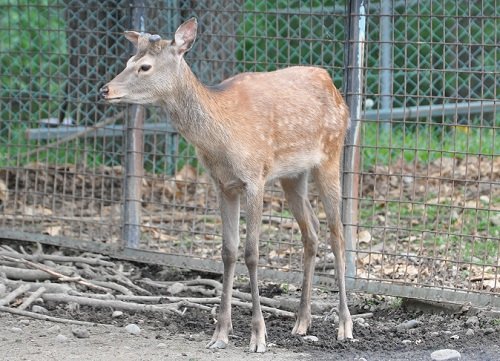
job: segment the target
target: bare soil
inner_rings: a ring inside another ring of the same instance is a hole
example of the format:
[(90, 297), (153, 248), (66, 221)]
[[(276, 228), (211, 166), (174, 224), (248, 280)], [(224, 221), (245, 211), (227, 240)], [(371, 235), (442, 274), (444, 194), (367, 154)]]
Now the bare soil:
[[(351, 313), (355, 314), (371, 312), (374, 316), (355, 322), (354, 333), (355, 341), (337, 341), (334, 311), (324, 312), (322, 319), (315, 319), (309, 334), (318, 337), (318, 341), (309, 341), (299, 336), (291, 336), (294, 321), (265, 313), (269, 347), (267, 354), (252, 354), (245, 351), (249, 340), (250, 310), (234, 307), (233, 320), (234, 333), (227, 349), (218, 351), (204, 349), (215, 327), (214, 316), (211, 312), (187, 307), (183, 315), (159, 315), (155, 313), (137, 313), (125, 312), (121, 317), (113, 318), (111, 309), (98, 309), (86, 306), (76, 307), (48, 302), (44, 304), (51, 316), (95, 322), (96, 326), (87, 328), (91, 337), (82, 339), (74, 337), (71, 331), (74, 326), (30, 319), (0, 312), (0, 341), (3, 360), (213, 360), (363, 360), (430, 360), (430, 353), (443, 347), (458, 350), (464, 360), (499, 360), (500, 350), (500, 318), (465, 307), (446, 308), (432, 307), (388, 297), (354, 294), (349, 295)], [(138, 272), (155, 280), (174, 280), (196, 278), (198, 274), (170, 269), (134, 264)], [(276, 296), (298, 298), (300, 290), (287, 291), (275, 284), (262, 284), (261, 295), (268, 297)], [(314, 300), (330, 300), (334, 305), (336, 298), (336, 293), (315, 289)], [(126, 332), (124, 327), (131, 323), (138, 324), (142, 332), (135, 336)], [(246, 291), (247, 283), (243, 280), (236, 280), (239, 290)], [(415, 327), (407, 329), (400, 325), (415, 319)], [(67, 341), (59, 341), (55, 338), (59, 334), (66, 335)], [(478, 322), (470, 322), (470, 316), (478, 316)], [(466, 335), (468, 329), (473, 329), (473, 335)]]

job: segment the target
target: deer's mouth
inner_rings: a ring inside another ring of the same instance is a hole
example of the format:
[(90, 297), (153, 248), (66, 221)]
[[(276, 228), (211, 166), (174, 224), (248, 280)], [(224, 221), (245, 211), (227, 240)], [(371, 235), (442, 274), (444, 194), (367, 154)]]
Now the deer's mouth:
[(104, 96), (103, 99), (108, 102), (112, 103), (115, 102), (115, 103), (120, 101), (123, 97), (119, 96), (120, 97), (108, 97)]
[(111, 102), (116, 102), (120, 101), (123, 97), (124, 96), (118, 96), (114, 94), (113, 93), (108, 85), (104, 85), (99, 91), (100, 96), (106, 101)]

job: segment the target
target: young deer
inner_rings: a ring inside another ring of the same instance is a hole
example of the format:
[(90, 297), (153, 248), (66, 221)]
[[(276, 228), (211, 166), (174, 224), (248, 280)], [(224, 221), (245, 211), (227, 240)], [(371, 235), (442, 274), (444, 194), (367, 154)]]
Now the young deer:
[(339, 209), (341, 198), (340, 175), (339, 169), (344, 139), (349, 123), (348, 109), (342, 97), (325, 70), (312, 67), (293, 67), (268, 73), (242, 73), (213, 86), (204, 86), (195, 76), (182, 56), (193, 46), (197, 31), (197, 22), (194, 18), (185, 22), (177, 29), (174, 40), (162, 40), (160, 36), (129, 31), (124, 34), (137, 48), (137, 53), (129, 60), (125, 69), (100, 90), (105, 100), (115, 103), (153, 104), (165, 108), (179, 132), (196, 147), (200, 159), (213, 179), (219, 198), (223, 232), (222, 258), (224, 266), (223, 287), (217, 325), (213, 336), (207, 347), (225, 349), (232, 328), (231, 303), (233, 280), (239, 240), (240, 195), (244, 191), (247, 207), (247, 224), (245, 254), (245, 262), (248, 268), (253, 306), (252, 313), (250, 351), (264, 352), (266, 348), (266, 330), (259, 300), (257, 273), (259, 257), (258, 245), (263, 203), (264, 186), (267, 180), (279, 177), (291, 210), (299, 225), (304, 247), (304, 273), (301, 299), (293, 334), (305, 335), (311, 324), (311, 288), (318, 242), (319, 223), (308, 200), (307, 189), (308, 174), (311, 173), (318, 188), (325, 210), (331, 234), (330, 242), (335, 258), (340, 298), (338, 339), (352, 338), (352, 320), (347, 306), (345, 284), (345, 248)]

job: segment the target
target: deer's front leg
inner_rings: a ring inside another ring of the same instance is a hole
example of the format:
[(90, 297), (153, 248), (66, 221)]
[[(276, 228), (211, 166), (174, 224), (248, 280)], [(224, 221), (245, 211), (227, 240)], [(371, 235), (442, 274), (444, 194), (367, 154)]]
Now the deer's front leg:
[(207, 347), (221, 349), (227, 347), (229, 335), (232, 330), (231, 313), (231, 302), (235, 265), (237, 257), (237, 253), (239, 242), (239, 220), (240, 210), (239, 193), (230, 191), (226, 191), (219, 189), (219, 198), (223, 231), (223, 240), (222, 257), (224, 266), (223, 279), (223, 286), (219, 313), (216, 328), (212, 338)]
[(247, 222), (245, 256), (245, 262), (248, 269), (250, 282), (252, 301), (252, 313), (251, 338), (249, 348), (249, 352), (266, 352), (266, 329), (261, 309), (259, 295), (257, 273), (257, 269), (259, 258), (259, 249), (258, 251), (260, 230), (262, 215), (263, 192), (264, 184), (256, 188), (247, 188)]

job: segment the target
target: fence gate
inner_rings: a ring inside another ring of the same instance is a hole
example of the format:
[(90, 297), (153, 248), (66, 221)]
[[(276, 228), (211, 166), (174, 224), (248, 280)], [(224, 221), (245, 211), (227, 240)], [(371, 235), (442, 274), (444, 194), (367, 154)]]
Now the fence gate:
[[(500, 307), (500, 149), (495, 146), (500, 124), (498, 99), (499, 87), (498, 8), (494, 1), (332, 1), (237, 1), (139, 0), (89, 1), (57, 0), (36, 3), (0, 1), (0, 75), (2, 79), (0, 117), (0, 238), (39, 241), (145, 261), (218, 272), (222, 271), (220, 222), (214, 192), (205, 171), (199, 166), (194, 150), (169, 124), (168, 117), (157, 109), (104, 105), (96, 91), (123, 68), (133, 49), (121, 34), (125, 29), (154, 32), (170, 38), (181, 21), (196, 15), (199, 21), (198, 40), (186, 58), (204, 83), (214, 83), (241, 71), (267, 71), (298, 64), (322, 66), (328, 70), (350, 105), (352, 124), (345, 148), (343, 217), (348, 243), (348, 284), (351, 289), (391, 295)], [(261, 245), (261, 277), (297, 283), (301, 280), (302, 249), (299, 231), (276, 184), (269, 184), (265, 197)], [(333, 254), (323, 241), (318, 252), (316, 285), (334, 287)], [(311, 185), (311, 201), (321, 221), (320, 239), (327, 238), (324, 212)], [(247, 273), (241, 261), (236, 272)], [(241, 219), (244, 242), (245, 217)]]

